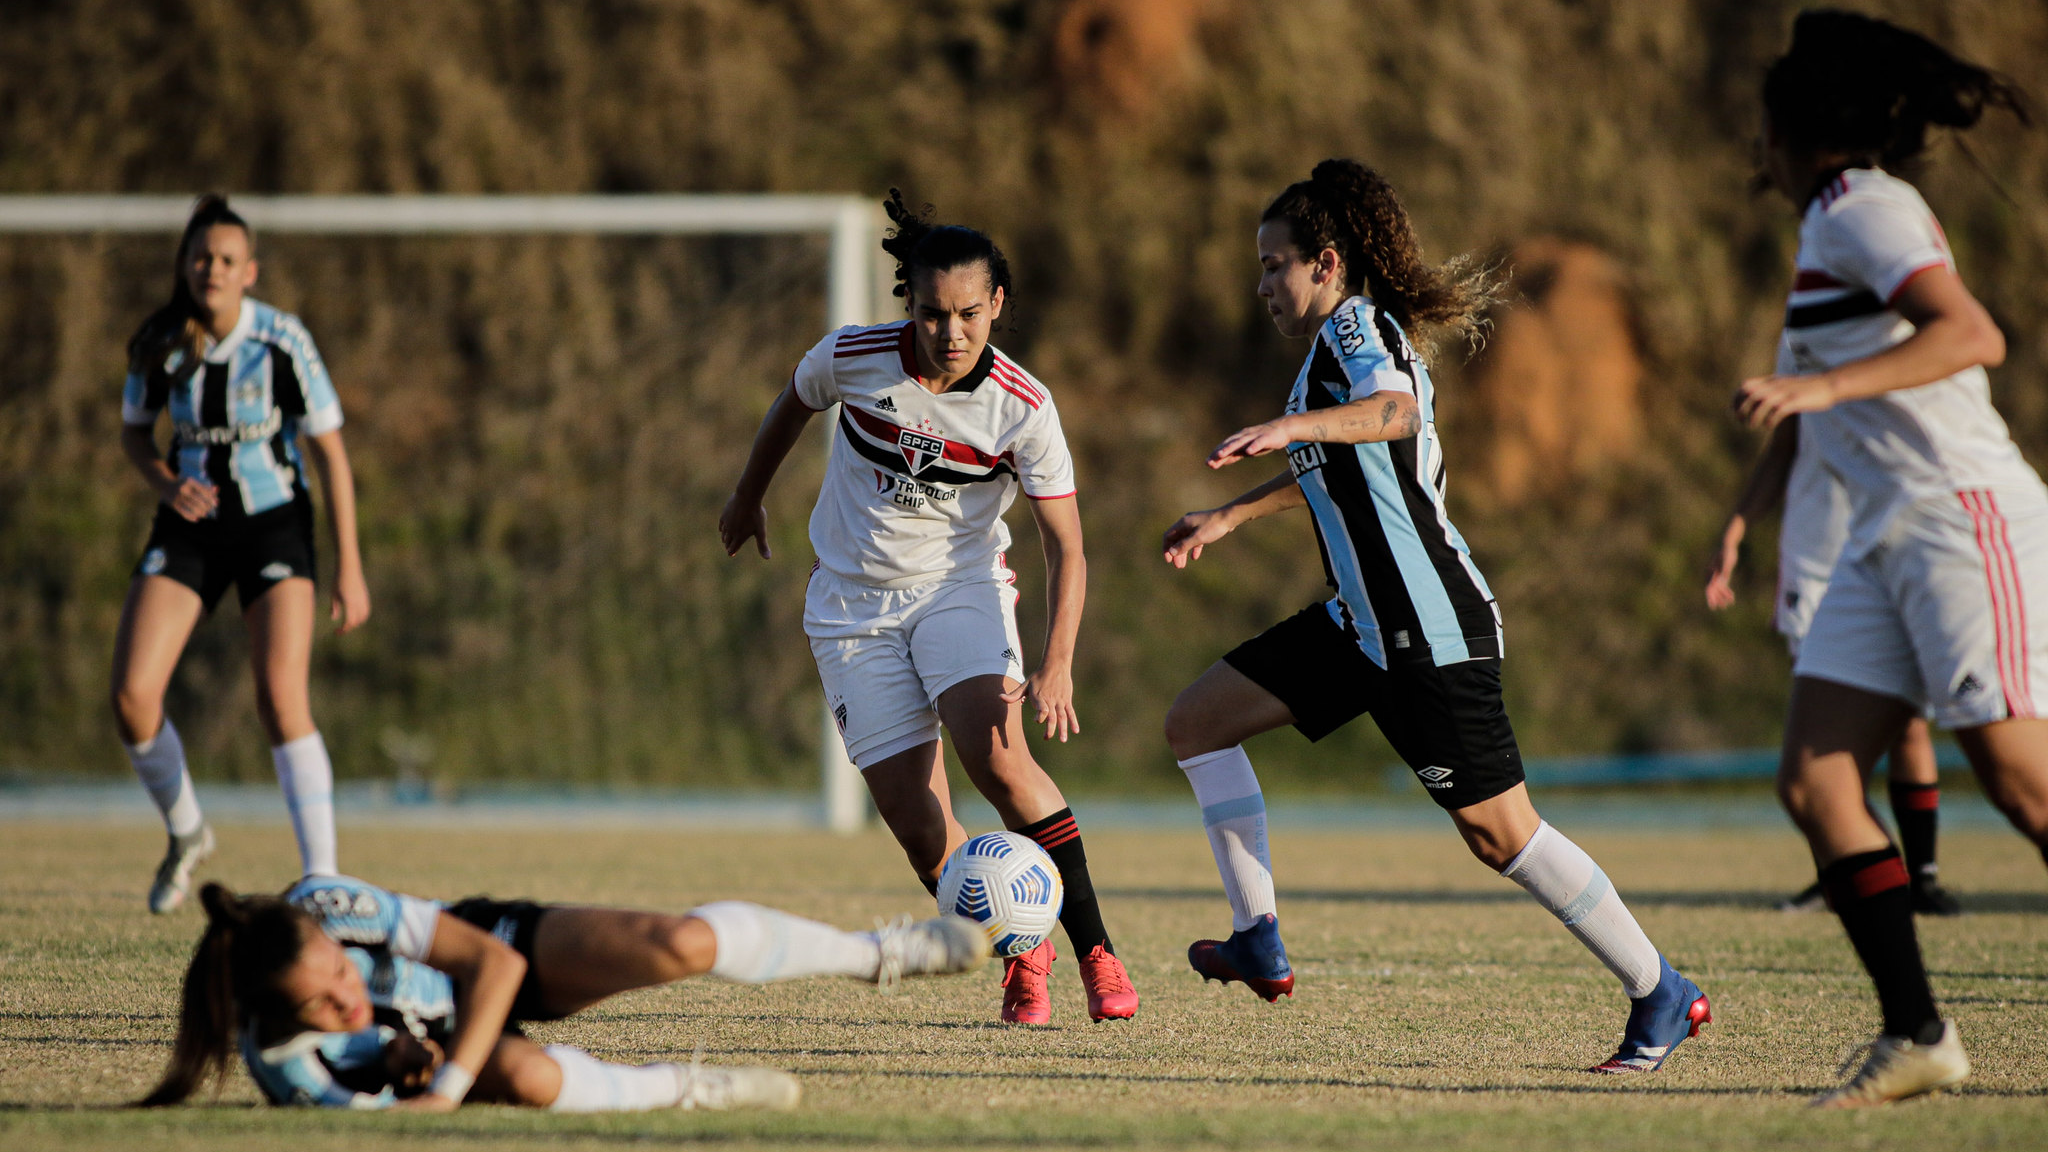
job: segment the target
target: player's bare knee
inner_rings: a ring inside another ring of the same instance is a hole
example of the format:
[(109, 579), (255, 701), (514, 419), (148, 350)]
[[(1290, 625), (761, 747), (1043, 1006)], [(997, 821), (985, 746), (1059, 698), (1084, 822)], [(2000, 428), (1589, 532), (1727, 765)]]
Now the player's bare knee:
[(1164, 723), (1164, 734), (1167, 744), (1177, 760), (1186, 760), (1218, 749), (1209, 746), (1213, 743), (1204, 723), (1204, 712), (1189, 701), (1190, 689), (1182, 692), (1167, 712)]
[(659, 916), (653, 926), (654, 941), (668, 965), (675, 971), (670, 980), (708, 973), (716, 960), (716, 935), (708, 923), (694, 916), (677, 917)]
[(129, 744), (140, 744), (154, 737), (162, 725), (161, 699), (154, 694), (141, 691), (129, 684), (118, 682), (112, 688), (110, 700), (122, 740)]

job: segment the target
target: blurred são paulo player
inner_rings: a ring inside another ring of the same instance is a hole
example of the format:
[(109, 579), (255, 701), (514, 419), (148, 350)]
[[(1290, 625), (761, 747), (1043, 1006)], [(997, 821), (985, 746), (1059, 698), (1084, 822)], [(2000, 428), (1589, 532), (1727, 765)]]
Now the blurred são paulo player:
[(967, 971), (985, 961), (990, 947), (981, 926), (955, 915), (913, 924), (905, 917), (874, 932), (850, 933), (747, 902), (703, 904), (686, 915), (473, 898), (445, 906), (339, 876), (311, 876), (279, 895), (237, 895), (215, 882), (200, 890), (208, 922), (184, 978), (177, 1036), (164, 1076), (142, 1106), (174, 1105), (223, 1076), (236, 1049), (261, 1092), (273, 1103), (357, 1109), (453, 1110), (466, 1099), (578, 1112), (792, 1106), (800, 1093), (792, 1077), (771, 1069), (664, 1063), (630, 1066), (599, 1061), (578, 1049), (526, 1040), (519, 1022), (560, 1019), (623, 992), (706, 974), (751, 985), (827, 974), (890, 984), (902, 977)]
[(1311, 341), (1282, 417), (1231, 434), (1207, 458), (1213, 469), (1284, 451), (1290, 468), (1219, 508), (1187, 514), (1165, 533), (1165, 558), (1181, 568), (1245, 521), (1308, 505), (1334, 595), (1235, 648), (1180, 694), (1166, 718), (1166, 738), (1195, 791), (1234, 918), (1230, 937), (1193, 943), (1189, 963), (1205, 978), (1242, 981), (1269, 1000), (1293, 992), (1294, 978), (1279, 932), (1262, 794), (1242, 741), (1288, 723), (1315, 741), (1368, 712), (1482, 862), (1527, 890), (1619, 978), (1631, 1003), (1621, 1045), (1595, 1072), (1653, 1072), (1710, 1017), (1707, 997), (1660, 956), (1596, 861), (1538, 815), (1529, 798), (1516, 741), (1501, 700), (1502, 633), (1496, 603), (1444, 508), (1444, 454), (1434, 426), (1434, 384), (1406, 334), (1412, 329), (1473, 332), (1487, 288), (1462, 262), (1440, 268), (1424, 264), (1399, 198), (1378, 174), (1352, 160), (1327, 160), (1272, 201), (1257, 230), (1261, 297), (1283, 336)]
[[(1710, 610), (1723, 611), (1736, 601), (1732, 579), (1748, 527), (1782, 501), (1784, 508), (1779, 534), (1779, 561), (1774, 622), (1795, 661), (1847, 538), (1850, 515), (1848, 495), (1820, 461), (1817, 451), (1800, 441), (1797, 415), (1780, 422), (1755, 464), (1716, 549), (1704, 593)], [(1936, 855), (1939, 812), (1939, 772), (1929, 725), (1924, 717), (1914, 716), (1887, 755), (1888, 792), (1901, 850), (1912, 880), (1912, 901), (1915, 912), (1948, 916), (1961, 914), (1960, 903), (1939, 884)], [(1817, 881), (1780, 903), (1779, 908), (1796, 913), (1827, 910), (1824, 885)], [(1780, 371), (1793, 371), (1781, 348)]]
[[(166, 688), (193, 629), (232, 586), (238, 592), (249, 637), (258, 709), (298, 841), (303, 874), (337, 871), (330, 760), (310, 712), (308, 685), (315, 616), (313, 513), (300, 446), (301, 435), (323, 483), (338, 565), (331, 615), (343, 633), (363, 624), (372, 610), (357, 542), (355, 493), (336, 392), (310, 335), (299, 319), (247, 296), (258, 276), (254, 233), (222, 196), (202, 197), (178, 242), (171, 299), (145, 320), (128, 344), (129, 370), (123, 397), (122, 449), (158, 497), (153, 527), (133, 577), (116, 637), (111, 698), (122, 739), (137, 774), (162, 813), (171, 840), (148, 897), (152, 912), (170, 912), (185, 899), (193, 869), (213, 850), (214, 836), (202, 817), (177, 730), (163, 710)], [(153, 427), (167, 409), (174, 427), (169, 455), (159, 455)]]
[[(1047, 387), (988, 342), (1010, 290), (1007, 259), (985, 234), (962, 226), (935, 226), (906, 208), (894, 190), (885, 206), (895, 226), (882, 245), (897, 261), (895, 293), (905, 298), (910, 320), (834, 331), (809, 351), (770, 408), (719, 525), (728, 555), (754, 540), (762, 557), (769, 557), (764, 496), (780, 465), (813, 415), (840, 404), (827, 472), (808, 530), (817, 559), (806, 596), (805, 629), (847, 751), (921, 881), (934, 893), (943, 862), (967, 837), (953, 816), (939, 736), (943, 724), (969, 778), (1010, 828), (1040, 843), (1059, 868), (1067, 888), (1061, 921), (1075, 950), (1092, 1019), (1129, 1018), (1139, 1001), (1105, 929), (1074, 814), (1026, 744), (1023, 705), (1031, 702), (1048, 738), (1079, 732), (1071, 669), (1085, 595), (1086, 572), (1072, 461)], [(1047, 560), (1049, 615), (1043, 658), (1027, 677), (1014, 615), (1017, 593), (1004, 554), (1011, 540), (1003, 515), (1020, 487), (1029, 499)], [(1005, 964), (1002, 1020), (1042, 1024), (1051, 1018), (1047, 979), (1054, 952), (1051, 940)]]
[(1849, 534), (1797, 658), (1779, 778), (1781, 800), (1807, 839), (1831, 904), (1876, 988), (1884, 1024), (1855, 1075), (1815, 1103), (1834, 1108), (1884, 1103), (1952, 1085), (1970, 1072), (1956, 1029), (1937, 1009), (1917, 941), (1907, 868), (1865, 802), (1865, 782), (1877, 759), (1923, 711), (1954, 733), (1989, 797), (2037, 847), (2048, 853), (2048, 627), (2029, 628), (2027, 606), (2048, 600), (2048, 494), (1991, 405), (1985, 369), (2003, 362), (2004, 336), (1959, 278), (1941, 228), (1915, 187), (1890, 172), (1920, 155), (1930, 127), (1971, 128), (1989, 107), (2022, 110), (2011, 84), (1907, 30), (1850, 12), (1810, 11), (1797, 18), (1790, 50), (1770, 66), (1763, 83), (1762, 175), (1801, 213), (1798, 248), (1777, 373), (1743, 382), (1734, 401), (1743, 420), (1764, 429), (1797, 415), (1799, 438), (1849, 493)]

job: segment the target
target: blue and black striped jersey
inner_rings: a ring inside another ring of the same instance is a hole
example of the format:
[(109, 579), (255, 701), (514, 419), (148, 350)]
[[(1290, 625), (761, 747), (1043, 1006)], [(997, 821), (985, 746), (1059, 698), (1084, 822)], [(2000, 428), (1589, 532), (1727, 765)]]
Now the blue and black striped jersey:
[(1452, 664), (1502, 655), (1502, 632), (1495, 599), (1444, 509), (1445, 463), (1435, 427), (1432, 379), (1396, 321), (1363, 296), (1347, 299), (1321, 327), (1297, 377), (1286, 408), (1290, 414), (1324, 410), (1384, 391), (1413, 394), (1422, 420), (1419, 434), (1407, 439), (1354, 445), (1316, 441), (1289, 444), (1290, 465), (1311, 509), (1328, 579), (1337, 595), (1327, 604), (1334, 620), (1356, 638), (1363, 652), (1383, 669), (1394, 663)]
[(301, 1033), (264, 1046), (245, 1028), (240, 1045), (246, 1067), (264, 1095), (274, 1103), (365, 1109), (386, 1108), (396, 1099), (385, 1073), (382, 1051), (399, 1029), (444, 1044), (456, 1019), (455, 988), (448, 976), (425, 963), (442, 907), (436, 902), (396, 894), (350, 877), (306, 876), (285, 893), (285, 898), (311, 914), (325, 933), (340, 944), (365, 981), (373, 1007), (373, 1025), (355, 1033)]
[(127, 377), (123, 397), (123, 423), (150, 426), (167, 407), (175, 428), (169, 461), (178, 475), (212, 483), (220, 493), (219, 517), (251, 515), (289, 503), (306, 491), (298, 435), (322, 435), (342, 427), (343, 418), (335, 389), (309, 333), (297, 317), (246, 297), (236, 327), (195, 361), (183, 346), (171, 351), (162, 362)]

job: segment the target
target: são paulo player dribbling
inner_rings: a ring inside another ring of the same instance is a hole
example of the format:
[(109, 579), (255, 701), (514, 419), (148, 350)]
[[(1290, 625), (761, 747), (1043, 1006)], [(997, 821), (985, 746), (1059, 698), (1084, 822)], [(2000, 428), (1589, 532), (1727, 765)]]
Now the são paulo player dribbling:
[(1659, 955), (1595, 860), (1536, 814), (1523, 781), (1521, 758), (1501, 698), (1502, 635), (1496, 604), (1444, 508), (1444, 456), (1434, 428), (1434, 384), (1406, 334), (1413, 327), (1469, 331), (1487, 293), (1468, 273), (1423, 264), (1405, 210), (1382, 177), (1354, 161), (1329, 160), (1283, 192), (1264, 213), (1257, 234), (1261, 296), (1282, 335), (1313, 341), (1282, 417), (1232, 434), (1208, 458), (1212, 468), (1284, 451), (1290, 469), (1221, 507), (1186, 515), (1165, 534), (1166, 560), (1181, 568), (1244, 521), (1308, 505), (1335, 598), (1307, 609), (1226, 654), (1177, 698), (1166, 720), (1166, 737), (1195, 791), (1233, 914), (1232, 935), (1191, 945), (1189, 963), (1205, 978), (1242, 981), (1269, 1000), (1293, 992), (1294, 978), (1279, 932), (1262, 794), (1242, 741), (1290, 722), (1315, 741), (1368, 711), (1481, 861), (1525, 889), (1619, 978), (1632, 1003), (1620, 1047), (1595, 1073), (1652, 1072), (1710, 1016), (1707, 997)]
[(1779, 778), (1780, 799), (1807, 839), (1829, 900), (1875, 986), (1884, 1024), (1849, 1082), (1814, 1101), (1829, 1108), (1881, 1104), (1954, 1085), (1971, 1070), (1954, 1024), (1940, 1016), (1918, 945), (1907, 869), (1865, 801), (1866, 781), (1877, 759), (1923, 711), (1954, 733), (1989, 797), (2040, 850), (2048, 852), (2048, 631), (2029, 625), (2027, 605), (2048, 599), (2048, 491), (2021, 455), (1990, 400), (1986, 370), (2004, 360), (2004, 335), (1958, 277), (1943, 231), (1914, 186), (1888, 172), (1920, 155), (1930, 127), (1970, 128), (1992, 107), (2021, 110), (2011, 84), (1905, 29), (1852, 13), (1816, 10), (1798, 17), (1790, 49), (1764, 78), (1763, 175), (1801, 214), (1795, 277), (1782, 332), (1779, 373), (1743, 382), (1735, 401), (1742, 418), (1761, 429), (1797, 415), (1799, 436), (1846, 489), (1852, 505), (1848, 537), (1796, 661)]
[[(812, 349), (770, 408), (719, 527), (729, 556), (753, 538), (762, 557), (769, 556), (762, 500), (775, 473), (812, 415), (840, 404), (827, 472), (809, 527), (817, 560), (806, 595), (805, 626), (832, 711), (851, 757), (921, 881), (935, 893), (942, 864), (967, 837), (952, 815), (939, 733), (943, 724), (970, 779), (1012, 830), (1030, 837), (1050, 854), (1067, 886), (1061, 921), (1075, 950), (1093, 1020), (1130, 1018), (1139, 1000), (1105, 930), (1074, 815), (1026, 745), (1022, 704), (1029, 700), (1048, 737), (1078, 732), (1071, 669), (1087, 579), (1072, 462), (1047, 388), (987, 341), (1009, 293), (1008, 263), (987, 235), (961, 226), (934, 226), (909, 211), (894, 190), (885, 206), (896, 226), (885, 241), (911, 320), (834, 331)], [(1002, 517), (1020, 487), (1029, 499), (1046, 555), (1050, 608), (1045, 649), (1037, 671), (1025, 676), (1013, 610), (1017, 592), (1003, 556), (1011, 538)], [(1047, 980), (1054, 954), (1051, 941), (1005, 963), (1003, 1021), (1044, 1024), (1051, 1017)]]

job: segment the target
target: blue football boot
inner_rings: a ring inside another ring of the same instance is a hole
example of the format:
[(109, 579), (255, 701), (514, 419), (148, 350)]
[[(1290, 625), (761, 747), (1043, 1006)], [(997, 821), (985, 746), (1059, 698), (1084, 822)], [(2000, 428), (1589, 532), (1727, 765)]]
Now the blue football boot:
[(1652, 993), (1632, 1001), (1624, 1038), (1616, 1054), (1588, 1071), (1609, 1074), (1656, 1071), (1683, 1040), (1697, 1035), (1701, 1026), (1712, 1021), (1709, 998), (1691, 981), (1679, 973), (1660, 955), (1661, 977)]
[(1188, 956), (1191, 967), (1206, 980), (1240, 981), (1271, 1003), (1283, 995), (1291, 997), (1295, 981), (1273, 914), (1267, 914), (1250, 928), (1234, 931), (1226, 941), (1198, 940), (1189, 946)]

